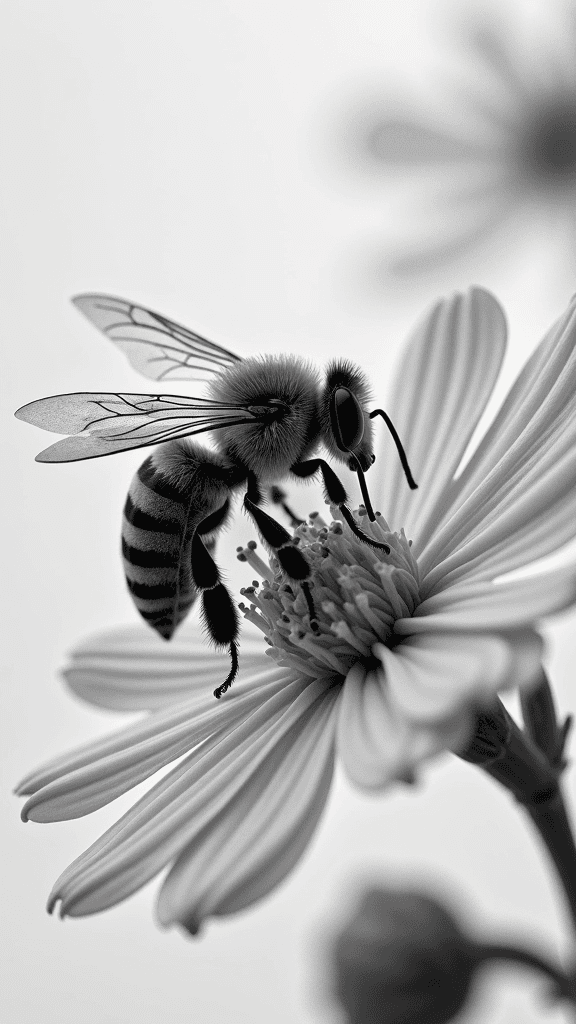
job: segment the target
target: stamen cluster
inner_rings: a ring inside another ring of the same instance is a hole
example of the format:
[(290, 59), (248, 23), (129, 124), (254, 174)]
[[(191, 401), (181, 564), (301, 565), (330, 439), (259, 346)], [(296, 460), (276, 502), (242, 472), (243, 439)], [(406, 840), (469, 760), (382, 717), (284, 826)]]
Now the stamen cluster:
[(258, 556), (254, 540), (238, 550), (238, 559), (247, 562), (263, 579), (240, 591), (251, 603), (238, 605), (245, 617), (261, 629), (270, 648), (266, 651), (279, 665), (291, 667), (313, 678), (346, 674), (358, 660), (370, 661), (374, 643), (394, 645), (393, 627), (396, 619), (412, 615), (420, 600), (418, 568), (404, 531), (394, 534), (379, 512), (371, 523), (362, 505), (353, 515), (362, 530), (376, 541), (389, 545), (389, 553), (371, 547), (356, 537), (335, 506), (331, 506), (332, 522), (328, 525), (318, 513), (311, 514), (309, 523), (298, 526), (294, 532), (295, 543), (299, 545), (311, 568), (309, 584), (316, 617), (311, 621), (307, 603), (299, 584), (288, 580), (273, 555), (268, 565)]

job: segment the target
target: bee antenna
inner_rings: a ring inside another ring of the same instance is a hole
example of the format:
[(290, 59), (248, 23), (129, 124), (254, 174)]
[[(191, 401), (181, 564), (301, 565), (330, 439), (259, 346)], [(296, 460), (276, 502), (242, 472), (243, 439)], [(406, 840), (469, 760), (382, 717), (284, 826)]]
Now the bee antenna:
[(238, 656), (238, 649), (235, 641), (230, 641), (231, 669), (225, 681), (214, 690), (214, 697), (219, 700), (223, 696), (231, 686), (237, 674), (239, 665)]
[(384, 410), (378, 408), (374, 410), (369, 414), (371, 419), (378, 415), (383, 418), (395, 443), (398, 453), (409, 487), (413, 490), (419, 488), (413, 477), (408, 462), (407, 457), (399, 436), (390, 418)]

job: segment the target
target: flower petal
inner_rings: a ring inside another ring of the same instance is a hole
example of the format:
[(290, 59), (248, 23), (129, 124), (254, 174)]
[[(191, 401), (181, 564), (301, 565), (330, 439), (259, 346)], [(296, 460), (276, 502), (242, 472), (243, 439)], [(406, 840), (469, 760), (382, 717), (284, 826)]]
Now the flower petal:
[(133, 787), (222, 728), (228, 728), (247, 718), (266, 698), (282, 689), (290, 677), (286, 670), (271, 667), (247, 679), (245, 687), (236, 687), (218, 703), (212, 695), (197, 695), (189, 701), (155, 712), (144, 719), (105, 738), (93, 742), (49, 762), (32, 773), (19, 785), (18, 794), (33, 794), (22, 808), (22, 819), (40, 821), (66, 820), (84, 815), (102, 806)]
[(373, 653), (382, 661), (383, 671), (367, 673), (357, 664), (347, 677), (341, 702), (338, 723), (337, 746), (349, 779), (360, 788), (381, 790), (394, 781), (414, 781), (416, 768), (446, 750), (459, 751), (467, 744), (474, 726), (478, 709), (490, 705), (499, 689), (533, 685), (541, 670), (542, 639), (531, 630), (499, 636), (457, 635), (447, 633), (411, 637), (393, 650), (376, 644)]
[(396, 620), (394, 629), (397, 634), (403, 636), (417, 633), (454, 631), (505, 630), (532, 625), (536, 620), (563, 610), (576, 602), (576, 565), (513, 581), (495, 584), (488, 582), (453, 586), (428, 598), (421, 604), (413, 617)]
[(459, 582), (474, 583), (504, 575), (553, 553), (576, 535), (576, 435), (575, 447), (544, 471), (536, 464), (534, 473), (526, 471), (502, 502), (497, 512), (486, 516), (455, 549), (437, 564), (422, 580), (421, 593), (425, 595)]
[(434, 535), (421, 553), (419, 560), (424, 576), (464, 542), (493, 515), (521, 500), (529, 486), (537, 486), (538, 478), (552, 471), (561, 458), (567, 460), (566, 465), (573, 464), (576, 403), (576, 302), (573, 301), (566, 312), (554, 326), (531, 357), (514, 384), (494, 421), (453, 487)]
[(432, 529), (444, 500), (444, 495), (491, 393), (501, 365), (506, 345), (506, 324), (501, 308), (491, 293), (476, 288), (437, 303), (411, 339), (397, 373), (389, 411), (404, 445), (413, 474), (419, 486), (416, 492), (409, 491), (393, 443), (384, 434), (372, 475), (378, 496), (375, 504), (381, 508), (394, 529), (404, 527), (407, 535), (413, 539), (415, 552), (421, 549)]
[(391, 701), (412, 722), (439, 723), (473, 707), (478, 707), (492, 701), (496, 693), (508, 682), (514, 656), (514, 647), (501, 637), (494, 635), (437, 633), (433, 635), (421, 634), (410, 638), (392, 650), (382, 645), (375, 645), (373, 653), (381, 660)]
[(284, 770), (288, 769), (291, 749), (306, 722), (317, 715), (326, 701), (332, 706), (336, 696), (324, 683), (311, 683), (298, 679), (287, 683), (233, 730), (225, 730), (188, 756), (159, 782), (106, 833), (65, 871), (54, 887), (49, 903), (50, 910), (61, 899), (61, 915), (81, 916), (101, 910), (118, 902), (140, 887), (192, 843), (209, 844), (213, 830), (228, 813), (234, 819), (237, 806), (246, 811), (243, 795), (248, 790), (258, 793), (266, 783), (278, 749), (283, 751)]
[(358, 663), (348, 672), (340, 703), (337, 730), (337, 750), (348, 778), (358, 788), (368, 790), (383, 789), (395, 781), (413, 781), (415, 767), (444, 748), (444, 744), (434, 732), (411, 724), (390, 699), (383, 672), (366, 672)]
[(315, 830), (326, 801), (333, 773), (335, 717), (334, 711), (338, 690), (326, 692), (276, 745), (266, 761), (238, 796), (210, 826), (210, 831), (200, 844), (195, 840), (182, 852), (168, 874), (159, 895), (158, 916), (164, 926), (178, 922), (195, 932), (201, 921), (209, 916), (235, 913), (259, 900), (283, 880), (304, 852)]
[[(493, 245), (494, 237), (506, 227), (512, 216), (518, 213), (518, 199), (513, 188), (517, 182), (512, 174), (500, 174), (488, 164), (483, 202), (474, 204), (472, 200), (468, 203), (459, 208), (455, 204), (454, 183), (449, 180), (443, 185), (447, 195), (436, 194), (433, 200), (436, 216), (434, 221), (428, 216), (426, 235), (421, 233), (409, 243), (404, 243), (403, 251), (396, 253), (389, 263), (389, 274), (398, 278), (406, 278), (418, 274), (435, 273), (441, 267), (466, 254), (490, 237)], [(447, 208), (442, 217), (438, 217), (444, 204)], [(452, 197), (451, 210), (448, 204)]]
[[(71, 665), (62, 672), (68, 686), (81, 699), (94, 705), (118, 711), (150, 710), (185, 700), (199, 689), (205, 694), (216, 687), (227, 675), (230, 665), (229, 655), (210, 648), (202, 637), (196, 622), (194, 628), (182, 629), (168, 644), (151, 630), (139, 626), (114, 628), (85, 639), (71, 653)], [(251, 671), (270, 664), (262, 637), (242, 636), (240, 656), (242, 668)]]
[(379, 117), (367, 128), (365, 145), (370, 156), (377, 159), (382, 165), (392, 165), (403, 169), (423, 165), (451, 163), (455, 161), (474, 162), (485, 157), (485, 147), (476, 140), (463, 137), (420, 122), (415, 119), (398, 116)]
[[(514, 58), (506, 44), (507, 38), (505, 32), (496, 30), (493, 25), (486, 23), (475, 25), (469, 35), (471, 50), (470, 56), (473, 57), (475, 52), (482, 62), (480, 80), (493, 79), (497, 78), (504, 87), (510, 100), (515, 102), (514, 106), (519, 109), (531, 100), (533, 91), (533, 84), (528, 76), (522, 74), (521, 62)], [(500, 105), (502, 105), (502, 96), (500, 96)]]

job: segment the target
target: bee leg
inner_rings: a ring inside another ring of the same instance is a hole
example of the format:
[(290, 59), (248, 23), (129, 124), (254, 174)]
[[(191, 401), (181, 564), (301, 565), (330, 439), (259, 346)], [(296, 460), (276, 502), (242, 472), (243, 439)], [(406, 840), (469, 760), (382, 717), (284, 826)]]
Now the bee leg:
[(196, 531), (203, 539), (204, 546), (211, 552), (215, 545), (215, 537), (210, 535), (212, 534), (223, 525), (229, 514), (230, 510), (230, 502), (227, 498), (222, 506), (199, 523), (197, 527)]
[(329, 501), (338, 506), (351, 530), (357, 537), (370, 546), (389, 553), (390, 549), (388, 545), (374, 540), (359, 529), (347, 505), (347, 495), (344, 487), (339, 478), (325, 460), (318, 458), (295, 464), (291, 467), (291, 472), (300, 477), (304, 478), (311, 476), (320, 471), (322, 475), (325, 491)]
[(411, 489), (417, 489), (418, 486), (414, 480), (408, 462), (407, 457), (399, 436), (389, 416), (381, 409), (375, 409), (369, 415), (372, 420), (376, 415), (380, 415), (384, 420), (389, 430), (397, 449), (398, 453), (408, 484)]
[(231, 661), (231, 669), (225, 681), (213, 693), (218, 700), (230, 687), (238, 671), (238, 651), (237, 642), (239, 629), (238, 616), (236, 610), (226, 586), (222, 582), (218, 567), (207, 549), (198, 532), (195, 532), (192, 539), (192, 556), (191, 565), (194, 584), (202, 593), (203, 615), (209, 633), (216, 646), (229, 646)]
[(272, 485), (270, 488), (270, 497), (273, 504), (278, 504), (288, 516), (290, 518), (292, 527), (296, 527), (304, 524), (306, 521), (298, 517), (287, 504), (285, 500), (287, 496), (286, 492), (276, 485)]
[(247, 494), (244, 499), (244, 506), (254, 521), (265, 543), (273, 549), (283, 570), (290, 579), (300, 583), (308, 608), (311, 629), (317, 632), (318, 626), (309, 584), (310, 567), (305, 557), (296, 545), (287, 530), (272, 517), (262, 510)]

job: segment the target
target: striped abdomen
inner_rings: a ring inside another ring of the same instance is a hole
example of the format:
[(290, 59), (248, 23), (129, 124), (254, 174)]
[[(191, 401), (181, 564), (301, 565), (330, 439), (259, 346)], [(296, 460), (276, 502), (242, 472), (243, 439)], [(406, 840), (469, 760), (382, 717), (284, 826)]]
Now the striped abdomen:
[(170, 638), (176, 628), (188, 613), (198, 593), (193, 583), (191, 569), (191, 544), (194, 531), (201, 521), (226, 502), (228, 489), (222, 481), (208, 480), (202, 472), (202, 461), (190, 443), (172, 442), (146, 459), (133, 478), (124, 509), (122, 533), (122, 550), (127, 584), (137, 608), (144, 619), (166, 639)]

